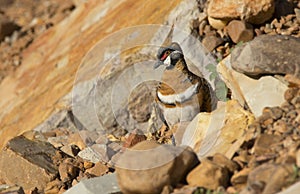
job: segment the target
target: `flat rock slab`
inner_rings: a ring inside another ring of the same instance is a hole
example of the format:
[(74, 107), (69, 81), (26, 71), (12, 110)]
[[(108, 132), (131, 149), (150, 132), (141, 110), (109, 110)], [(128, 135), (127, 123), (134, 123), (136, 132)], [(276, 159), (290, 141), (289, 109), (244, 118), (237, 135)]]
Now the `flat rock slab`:
[(70, 189), (65, 192), (65, 194), (85, 194), (112, 193), (119, 193), (120, 191), (117, 181), (116, 175), (114, 172), (113, 174), (109, 174), (99, 177), (89, 179), (81, 181), (76, 185)]
[(55, 148), (51, 144), (43, 142), (33, 141), (29, 140), (22, 136), (17, 136), (9, 141), (7, 145), (0, 153), (0, 177), (4, 179), (7, 184), (16, 184), (21, 186), (25, 189), (30, 189), (36, 187), (40, 190), (41, 189), (45, 188), (46, 184), (52, 180), (58, 173), (56, 165), (54, 163), (53, 159), (57, 153)]
[(231, 55), (231, 62), (233, 69), (245, 74), (257, 76), (257, 75), (270, 74), (291, 74), (299, 78), (300, 76), (300, 57), (299, 53), (300, 47), (300, 39), (291, 36), (273, 35), (275, 36), (267, 35), (262, 35), (257, 37), (253, 40), (234, 49)]
[[(249, 107), (249, 108), (256, 118), (260, 116), (264, 107), (271, 107), (281, 105), (284, 101), (284, 93), (288, 87), (283, 83), (279, 80), (272, 76), (264, 76), (259, 79), (254, 79), (236, 71), (232, 68), (233, 64), (232, 56), (230, 55), (218, 64), (217, 69), (221, 76), (225, 82), (227, 87), (232, 91), (232, 97), (237, 100), (243, 106)], [(243, 66), (243, 61), (239, 61), (240, 66)], [(251, 58), (248, 60), (252, 62)], [(261, 60), (262, 66), (264, 64)], [(233, 62), (236, 63), (236, 61)]]

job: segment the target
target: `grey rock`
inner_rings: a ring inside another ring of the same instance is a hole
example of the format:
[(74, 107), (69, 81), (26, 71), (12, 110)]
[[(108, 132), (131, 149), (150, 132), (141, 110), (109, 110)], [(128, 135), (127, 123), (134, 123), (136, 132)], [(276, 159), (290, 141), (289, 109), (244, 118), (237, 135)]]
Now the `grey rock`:
[(194, 187), (187, 185), (185, 186), (184, 186), (178, 189), (176, 189), (171, 193), (174, 194), (190, 194), (197, 193), (198, 189), (198, 187)]
[(95, 141), (95, 143), (100, 144), (108, 144), (109, 142), (108, 138), (106, 136), (102, 135), (100, 135)]
[(62, 109), (64, 110), (62, 110), (55, 112), (42, 123), (35, 128), (34, 130), (40, 132), (49, 132), (59, 127), (62, 127), (66, 128), (71, 131), (76, 131), (83, 128), (79, 121), (76, 118), (70, 110)]
[(80, 133), (79, 134), (83, 142), (87, 145), (91, 145), (95, 144), (97, 139), (102, 135), (100, 134), (96, 131), (82, 130), (78, 132)]
[(87, 160), (91, 162), (96, 163), (100, 161), (100, 157), (99, 154), (90, 147), (88, 147), (84, 149), (78, 153), (78, 156), (82, 158), (83, 159)]
[(59, 148), (65, 146), (63, 145), (67, 145), (68, 137), (69, 136), (59, 136), (57, 137), (49, 137), (47, 141), (51, 144), (56, 148)]
[(147, 122), (149, 119), (152, 111), (151, 102), (152, 104), (154, 100), (154, 96), (153, 91), (156, 86), (155, 82), (151, 84), (147, 82), (146, 83), (142, 83), (140, 84), (135, 88), (134, 89), (129, 96), (128, 109), (134, 119), (138, 122)]
[(108, 155), (114, 155), (115, 153), (120, 151), (122, 147), (123, 146), (119, 144), (121, 143), (114, 142), (110, 142), (112, 143), (108, 144), (109, 153), (112, 153)]
[[(108, 76), (103, 75), (103, 79), (99, 79), (93, 87), (88, 84), (79, 83), (73, 92), (74, 99), (73, 104), (73, 111), (76, 116), (82, 123), (84, 127), (90, 131), (94, 131), (96, 130), (101, 133), (112, 134), (116, 136), (124, 135), (126, 131), (131, 131), (136, 128), (143, 129), (147, 129), (147, 121), (150, 117), (151, 109), (151, 101), (153, 101), (152, 97), (147, 98), (151, 92), (145, 86), (143, 90), (136, 88), (139, 84), (154, 80), (159, 80), (159, 75), (155, 75), (153, 68), (153, 64), (146, 61), (142, 63), (133, 65), (128, 62), (126, 69), (117, 69)], [(129, 61), (134, 59), (128, 59)]]
[(245, 74), (256, 76), (266, 74), (291, 74), (299, 78), (300, 76), (300, 57), (299, 53), (300, 47), (300, 39), (291, 36), (273, 35), (275, 36), (266, 35), (262, 35), (257, 37), (253, 40), (240, 46), (233, 50), (231, 57), (231, 62), (233, 69), (234, 69)]
[(109, 162), (114, 155), (119, 151), (120, 147), (121, 146), (117, 147), (119, 146), (108, 144), (110, 145), (100, 144), (95, 144), (90, 147), (88, 147), (79, 152), (78, 155), (80, 157), (91, 162), (96, 163), (100, 161), (105, 163)]
[(94, 151), (95, 152), (98, 154), (100, 161), (105, 163), (109, 161), (114, 153), (110, 152), (111, 150), (107, 145), (101, 144), (95, 144), (92, 146), (91, 147)]
[(70, 189), (65, 192), (65, 194), (100, 194), (98, 193), (109, 194), (120, 193), (120, 190), (117, 181), (116, 174), (114, 173), (110, 174), (109, 174), (99, 177), (97, 177), (81, 181)]

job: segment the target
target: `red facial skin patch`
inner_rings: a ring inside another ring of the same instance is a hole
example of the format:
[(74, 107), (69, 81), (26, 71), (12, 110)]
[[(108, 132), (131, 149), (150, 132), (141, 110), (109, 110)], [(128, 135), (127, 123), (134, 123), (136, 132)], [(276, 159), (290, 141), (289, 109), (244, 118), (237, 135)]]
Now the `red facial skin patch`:
[(165, 53), (164, 54), (161, 58), (162, 61), (166, 59), (168, 55), (169, 54)]

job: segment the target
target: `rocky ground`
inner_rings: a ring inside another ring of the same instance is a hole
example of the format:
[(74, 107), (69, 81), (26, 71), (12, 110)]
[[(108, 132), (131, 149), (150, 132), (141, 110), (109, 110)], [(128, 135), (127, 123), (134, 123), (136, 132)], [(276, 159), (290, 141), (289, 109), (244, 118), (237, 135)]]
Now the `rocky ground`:
[(0, 51), (0, 82), (8, 74), (13, 71), (22, 64), (22, 51), (30, 45), (34, 39), (59, 22), (69, 15), (75, 7), (74, 3), (70, 0), (61, 2), (57, 0), (41, 1), (35, 1), (34, 3), (30, 0), (21, 1), (23, 0), (2, 0), (0, 3)]
[[(62, 193), (76, 185), (81, 181), (97, 177), (104, 177), (117, 171), (120, 182), (119, 186), (124, 193), (129, 193), (137, 190), (166, 193), (263, 193), (267, 194), (281, 191), (300, 180), (300, 129), (300, 101), (299, 78), (296, 69), (287, 72), (272, 68), (273, 71), (266, 72), (262, 71), (250, 72), (250, 74), (259, 77), (265, 74), (288, 74), (292, 76), (280, 77), (289, 87), (282, 95), (283, 101), (275, 106), (262, 108), (254, 122), (250, 122), (249, 107), (241, 107), (229, 101), (236, 111), (245, 108), (247, 120), (245, 133), (230, 142), (234, 148), (232, 153), (215, 153), (208, 157), (204, 157), (199, 161), (195, 152), (191, 148), (183, 149), (167, 145), (161, 146), (153, 141), (166, 142), (170, 139), (170, 132), (147, 136), (134, 133), (118, 138), (111, 135), (103, 136), (87, 131), (78, 131), (71, 110), (60, 111), (60, 118), (52, 118), (55, 124), (46, 129), (42, 127), (25, 133), (10, 140), (0, 155), (1, 182), (0, 192), (5, 193)], [(275, 4), (275, 12), (270, 15), (262, 15), (260, 19), (244, 16), (246, 23), (236, 16), (228, 22), (228, 14), (233, 15), (229, 9), (224, 9), (224, 16), (216, 16), (207, 3), (199, 2), (199, 8), (202, 12), (196, 20), (191, 21), (192, 34), (199, 39), (206, 48), (220, 61), (230, 54), (234, 56), (233, 49), (241, 46), (243, 42), (252, 41), (255, 37), (265, 35), (286, 35), (300, 38), (300, 1), (281, 1), (277, 0)], [(0, 81), (22, 64), (22, 52), (34, 39), (66, 17), (75, 7), (72, 1), (36, 1), (34, 5), (29, 1), (15, 1), (0, 1), (0, 65)], [(114, 163), (119, 157), (126, 162), (137, 156), (137, 161), (141, 158), (151, 161), (161, 157), (163, 162), (168, 155), (172, 160), (141, 175), (138, 171), (132, 171), (119, 167), (123, 164)], [(125, 149), (134, 146), (132, 150), (145, 150), (151, 148), (159, 148), (147, 155), (136, 155), (129, 153), (119, 156)], [(22, 166), (22, 173), (18, 168), (8, 167), (6, 163), (13, 163), (17, 166)], [(142, 178), (153, 181), (151, 185), (139, 182)], [(229, 97), (237, 91), (227, 85), (231, 90)], [(297, 58), (291, 55), (297, 67)], [(147, 139), (151, 139), (150, 143), (145, 143)], [(247, 73), (245, 69), (238, 69)], [(163, 178), (164, 173), (169, 176)], [(299, 47), (299, 42), (294, 44)], [(29, 14), (20, 14), (24, 12)]]
[[(251, 40), (257, 36), (264, 34), (273, 35), (277, 34), (284, 35), (289, 35), (297, 37), (300, 37), (299, 24), (299, 1), (293, 1), (291, 0), (283, 1), (275, 1), (275, 11), (271, 17), (261, 16), (258, 21), (252, 22), (248, 20), (243, 21), (236, 19), (239, 16), (231, 15), (232, 10), (222, 9), (222, 6), (216, 6), (215, 10), (222, 12), (217, 16), (222, 19), (216, 20), (211, 20), (213, 16), (209, 16), (209, 12), (207, 8), (207, 4), (199, 2), (199, 7), (203, 12), (200, 17), (192, 22), (193, 28), (193, 35), (199, 38), (204, 46), (211, 52), (213, 52), (219, 60), (220, 60), (229, 55), (232, 50), (236, 45), (240, 45), (242, 42), (246, 42)], [(228, 21), (228, 17), (232, 18)]]

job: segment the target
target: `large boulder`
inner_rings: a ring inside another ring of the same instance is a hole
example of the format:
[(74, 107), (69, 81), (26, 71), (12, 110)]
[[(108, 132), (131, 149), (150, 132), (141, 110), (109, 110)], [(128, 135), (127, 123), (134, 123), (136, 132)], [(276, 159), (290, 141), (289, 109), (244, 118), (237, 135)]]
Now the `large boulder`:
[(163, 187), (167, 185), (174, 186), (181, 181), (185, 180), (187, 173), (199, 163), (196, 155), (189, 147), (175, 147), (171, 145), (160, 145), (153, 141), (144, 141), (137, 144), (120, 156), (116, 163), (116, 169), (119, 185), (123, 193), (161, 193)]
[(231, 61), (232, 67), (236, 70), (245, 74), (256, 76), (267, 74), (291, 74), (299, 78), (300, 76), (300, 57), (299, 53), (300, 47), (300, 39), (290, 36), (276, 35), (272, 36), (268, 35), (262, 35), (257, 37), (253, 40), (235, 48), (231, 55)]

